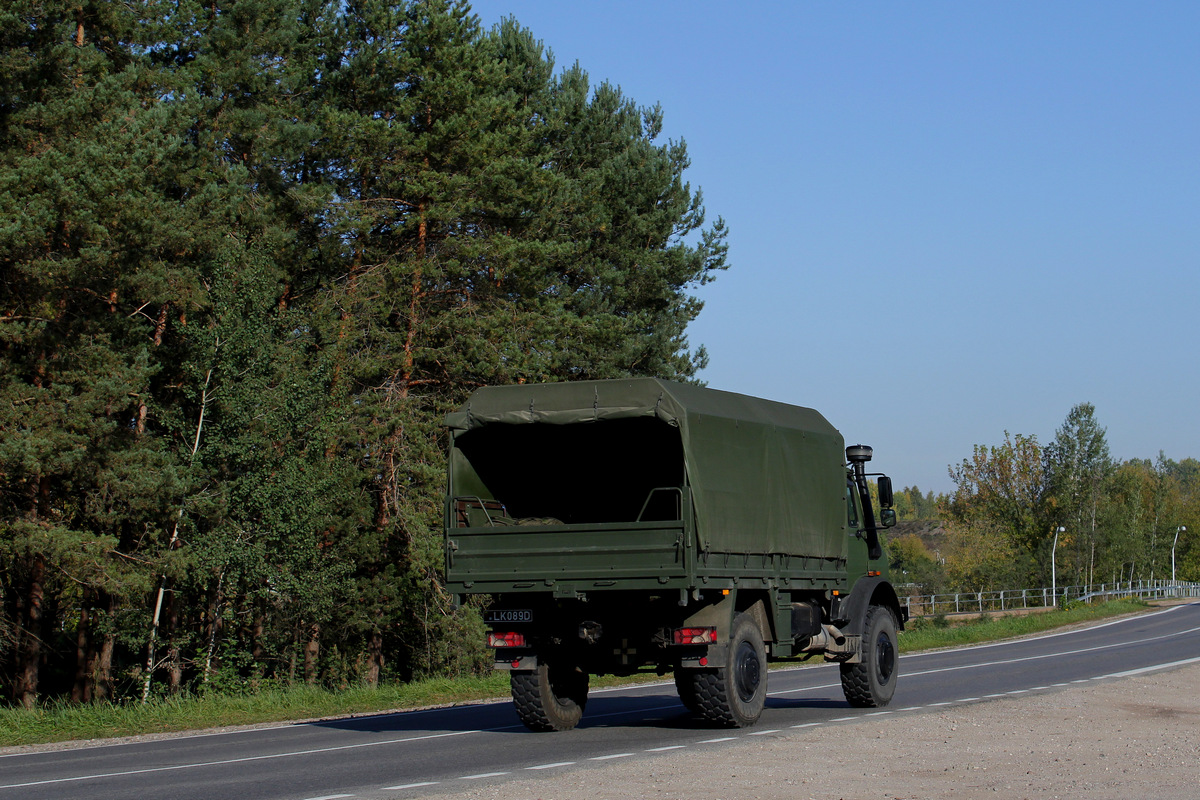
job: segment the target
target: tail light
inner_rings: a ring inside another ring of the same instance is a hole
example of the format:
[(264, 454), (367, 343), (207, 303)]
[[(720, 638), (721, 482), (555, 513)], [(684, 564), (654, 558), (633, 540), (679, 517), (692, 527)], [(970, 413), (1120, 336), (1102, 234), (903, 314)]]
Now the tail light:
[(525, 646), (526, 642), (524, 634), (517, 632), (489, 632), (487, 646), (493, 648), (516, 647)]
[(673, 643), (678, 645), (701, 644), (712, 644), (717, 642), (717, 632), (715, 627), (695, 627), (693, 628), (682, 628), (673, 630)]

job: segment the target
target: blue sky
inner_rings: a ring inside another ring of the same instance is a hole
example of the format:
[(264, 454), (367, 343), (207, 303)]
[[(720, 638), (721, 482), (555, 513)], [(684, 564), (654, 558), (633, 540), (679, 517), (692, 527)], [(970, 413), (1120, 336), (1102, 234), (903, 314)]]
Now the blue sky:
[(850, 440), (874, 446), (876, 468), (890, 473), (898, 485), (950, 491), (947, 467), (971, 455), (973, 444), (999, 444), (1006, 430), (1050, 440), (1074, 403), (1092, 402), (1116, 459), (1200, 456), (1200, 2), (1073, 2), (759, 3), (480, 0), (472, 5), (486, 27), (512, 15), (554, 52), (559, 69), (578, 61), (596, 83), (609, 80), (642, 105), (663, 104), (665, 138), (686, 140), (693, 163), (686, 178), (703, 190), (709, 217), (723, 216), (730, 227), (730, 269), (697, 293), (707, 306), (689, 330), (690, 342), (707, 346), (712, 362), (701, 376), (710, 386), (818, 408)]

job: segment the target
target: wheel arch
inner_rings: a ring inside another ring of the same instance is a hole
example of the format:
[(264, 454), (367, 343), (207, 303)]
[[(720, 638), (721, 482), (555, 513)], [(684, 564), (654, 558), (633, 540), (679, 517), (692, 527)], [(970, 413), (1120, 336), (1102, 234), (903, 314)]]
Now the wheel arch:
[(890, 609), (896, 620), (898, 630), (903, 630), (906, 616), (903, 612), (897, 593), (891, 583), (883, 577), (864, 577), (856, 582), (850, 594), (841, 602), (837, 615), (837, 620), (843, 622), (843, 630), (850, 634), (860, 634), (869, 607), (877, 605)]
[(766, 591), (746, 591), (739, 595), (736, 612), (745, 613), (754, 620), (765, 643), (771, 643), (778, 640), (771, 616), (768, 609), (772, 600)]

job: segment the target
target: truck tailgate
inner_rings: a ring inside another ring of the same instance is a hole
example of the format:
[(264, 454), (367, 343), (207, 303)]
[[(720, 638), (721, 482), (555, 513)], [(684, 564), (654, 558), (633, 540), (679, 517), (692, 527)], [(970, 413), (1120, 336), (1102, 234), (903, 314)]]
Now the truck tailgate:
[(638, 588), (658, 586), (687, 579), (690, 549), (685, 547), (683, 523), (677, 521), (531, 526), (489, 526), (452, 529), (447, 542), (447, 580), (449, 590), (496, 593), (554, 586), (565, 592), (610, 588)]

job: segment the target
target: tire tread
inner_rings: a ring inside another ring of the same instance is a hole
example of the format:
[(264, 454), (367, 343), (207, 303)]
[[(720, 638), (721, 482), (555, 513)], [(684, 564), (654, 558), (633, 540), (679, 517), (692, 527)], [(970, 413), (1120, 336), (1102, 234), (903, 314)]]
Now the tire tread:
[[(872, 687), (872, 672), (875, 668), (874, 657), (874, 640), (864, 647), (863, 659), (860, 663), (842, 664), (840, 669), (842, 689), (847, 702), (854, 708), (874, 708), (886, 706), (891, 700), (890, 694), (885, 698), (878, 697)], [(871, 605), (868, 610), (863, 623), (863, 641), (867, 642), (873, 630), (874, 620), (878, 614), (892, 615), (892, 610), (880, 605)], [(893, 636), (893, 647), (896, 644)], [(895, 680), (894, 672), (891, 681)]]
[(532, 672), (510, 672), (510, 685), (514, 708), (522, 723), (531, 730), (537, 732), (548, 732), (570, 730), (578, 724), (586, 705), (586, 676), (583, 683), (581, 695), (566, 704), (559, 703), (555, 698), (547, 667), (541, 666)]

